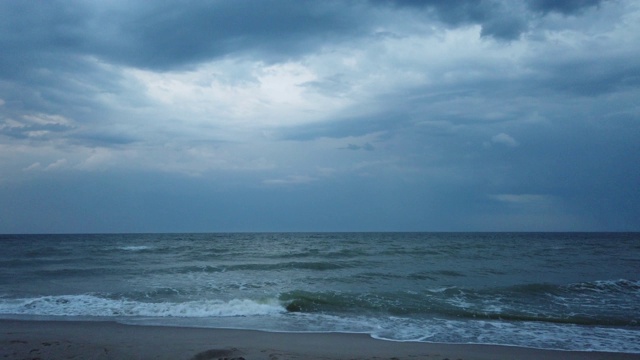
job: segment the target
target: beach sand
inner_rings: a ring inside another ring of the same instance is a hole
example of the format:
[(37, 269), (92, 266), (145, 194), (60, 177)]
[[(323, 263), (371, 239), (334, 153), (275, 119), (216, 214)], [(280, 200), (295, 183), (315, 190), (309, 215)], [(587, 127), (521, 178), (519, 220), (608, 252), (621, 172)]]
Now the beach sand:
[(538, 359), (552, 360), (557, 359), (640, 359), (640, 354), (553, 351), (514, 347), (483, 345), (464, 345), (382, 341), (360, 334), (326, 333), (276, 333), (242, 330), (139, 326), (125, 325), (111, 322), (33, 321), (0, 320), (0, 359), (170, 359), (174, 360), (243, 359), (249, 360), (308, 359), (425, 359), (433, 360)]

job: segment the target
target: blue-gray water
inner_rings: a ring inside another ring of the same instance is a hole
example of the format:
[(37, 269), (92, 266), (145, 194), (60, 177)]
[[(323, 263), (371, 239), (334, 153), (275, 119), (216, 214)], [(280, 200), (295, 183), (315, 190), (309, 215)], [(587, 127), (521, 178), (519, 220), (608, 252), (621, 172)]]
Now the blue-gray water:
[(570, 350), (596, 350), (640, 353), (640, 234), (562, 233), (324, 233), (312, 234), (290, 233), (242, 234), (0, 235), (0, 318), (38, 319), (111, 320), (132, 324), (243, 328), (276, 331), (337, 331), (366, 333), (387, 340), (465, 343), (487, 343)]

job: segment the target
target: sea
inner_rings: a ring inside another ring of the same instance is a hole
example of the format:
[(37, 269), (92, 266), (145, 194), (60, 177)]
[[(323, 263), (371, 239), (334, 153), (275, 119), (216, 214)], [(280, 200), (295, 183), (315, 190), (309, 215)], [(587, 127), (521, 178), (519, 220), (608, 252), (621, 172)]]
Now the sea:
[(249, 329), (276, 332), (334, 332), (363, 333), (386, 341), (494, 344), (548, 349), (640, 353), (640, 233), (216, 233), (172, 234), (110, 234), (0, 235), (0, 319), (52, 321), (112, 321), (133, 325)]

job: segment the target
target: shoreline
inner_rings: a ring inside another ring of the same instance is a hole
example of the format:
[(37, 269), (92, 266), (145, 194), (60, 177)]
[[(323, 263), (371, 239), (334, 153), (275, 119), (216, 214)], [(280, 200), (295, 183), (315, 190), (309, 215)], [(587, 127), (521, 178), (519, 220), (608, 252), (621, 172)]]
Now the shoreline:
[(64, 321), (0, 320), (0, 359), (43, 359), (47, 358), (64, 359), (72, 358), (93, 359), (174, 359), (197, 360), (220, 359), (271, 360), (294, 359), (333, 359), (337, 360), (358, 359), (378, 359), (481, 360), (497, 360), (518, 359), (522, 360), (547, 359), (640, 360), (640, 354), (630, 353), (550, 350), (512, 346), (472, 344), (454, 344), (392, 341), (376, 339), (366, 334), (340, 333), (295, 333), (248, 330), (161, 326), (129, 325), (108, 321)]

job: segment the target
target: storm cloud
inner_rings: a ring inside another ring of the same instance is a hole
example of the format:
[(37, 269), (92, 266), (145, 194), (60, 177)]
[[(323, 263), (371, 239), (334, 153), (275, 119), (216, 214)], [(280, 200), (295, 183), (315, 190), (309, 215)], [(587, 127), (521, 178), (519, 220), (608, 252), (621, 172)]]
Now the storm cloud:
[(417, 230), (421, 231), (524, 230), (640, 230), (640, 146), (640, 60), (640, 5), (630, 0), (333, 1), (93, 1), (0, 2), (0, 202), (0, 232), (235, 231)]

